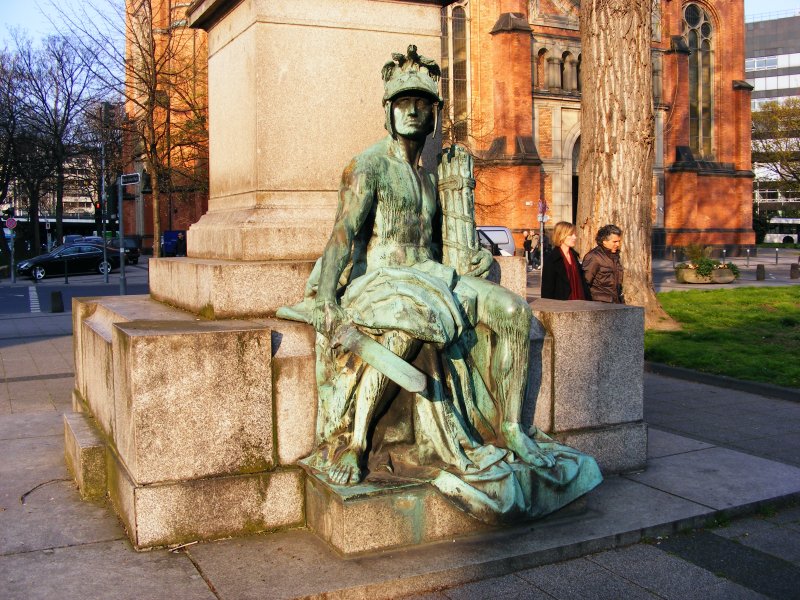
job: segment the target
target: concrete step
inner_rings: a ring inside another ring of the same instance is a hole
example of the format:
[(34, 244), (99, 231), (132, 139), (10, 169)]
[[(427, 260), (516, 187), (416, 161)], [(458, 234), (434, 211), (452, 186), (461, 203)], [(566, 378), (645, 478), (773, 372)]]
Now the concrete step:
[(68, 469), (76, 481), (82, 498), (89, 500), (95, 500), (104, 497), (106, 492), (106, 445), (99, 434), (92, 418), (87, 413), (67, 413), (63, 415), (65, 444), (65, 458)]

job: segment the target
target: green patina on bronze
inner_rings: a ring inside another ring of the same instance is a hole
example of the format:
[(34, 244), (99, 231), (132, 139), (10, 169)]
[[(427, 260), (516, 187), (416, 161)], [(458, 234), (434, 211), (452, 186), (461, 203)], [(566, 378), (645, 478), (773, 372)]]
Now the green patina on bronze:
[[(545, 515), (575, 499), (602, 481), (595, 461), (534, 431), (531, 437), (522, 430), (521, 418), (528, 378), (531, 311), (524, 299), (485, 279), (493, 260), (475, 238), (473, 158), (458, 145), (442, 152), (437, 177), (421, 168), (420, 159), (427, 136), (435, 130), (441, 100), (438, 94), (439, 67), (410, 46), (405, 54), (395, 54), (383, 68), (385, 125), (389, 135), (354, 158), (342, 173), (337, 214), (331, 237), (306, 286), (305, 298), (298, 305), (280, 308), (277, 316), (311, 323), (317, 332), (317, 378), (319, 401), (316, 449), (302, 462), (311, 472), (337, 486), (370, 486), (370, 475), (431, 483), (463, 510), (487, 523), (506, 522)], [(382, 359), (372, 344), (353, 341), (353, 331), (380, 344), (407, 364)], [(418, 383), (415, 371), (424, 376), (424, 386)]]

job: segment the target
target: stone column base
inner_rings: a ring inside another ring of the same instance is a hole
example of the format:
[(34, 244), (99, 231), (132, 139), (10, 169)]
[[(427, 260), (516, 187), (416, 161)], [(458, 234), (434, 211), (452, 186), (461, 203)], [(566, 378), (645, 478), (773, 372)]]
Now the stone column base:
[(314, 265), (314, 260), (292, 261), (258, 261), (252, 262), (195, 258), (156, 258), (149, 262), (150, 293), (153, 299), (188, 311), (209, 319), (224, 319), (274, 315), (279, 306), (294, 304), (302, 300), (306, 281)]

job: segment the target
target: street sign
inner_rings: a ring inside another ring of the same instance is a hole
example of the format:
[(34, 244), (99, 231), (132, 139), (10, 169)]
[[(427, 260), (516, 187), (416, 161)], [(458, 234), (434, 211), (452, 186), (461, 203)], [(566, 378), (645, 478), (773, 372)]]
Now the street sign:
[(536, 219), (540, 222), (545, 222), (549, 221), (550, 217), (546, 215), (539, 214)]
[(540, 200), (538, 204), (538, 213), (542, 215), (546, 213), (547, 211), (548, 206), (546, 201), (544, 200)]
[(129, 174), (125, 174), (121, 175), (121, 181), (122, 185), (138, 184), (140, 180), (140, 176), (139, 173), (131, 173)]
[(13, 229), (16, 227), (17, 223), (16, 219), (12, 217), (11, 217), (6, 220), (6, 227), (9, 229)]

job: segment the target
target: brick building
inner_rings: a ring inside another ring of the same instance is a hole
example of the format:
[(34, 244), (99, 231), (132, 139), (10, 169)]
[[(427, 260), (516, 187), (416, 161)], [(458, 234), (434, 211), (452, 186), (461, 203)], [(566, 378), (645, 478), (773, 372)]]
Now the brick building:
[[(137, 125), (131, 131), (143, 128), (143, 113), (153, 107), (155, 135), (160, 162), (159, 199), (160, 231), (186, 229), (208, 210), (207, 67), (208, 61), (206, 32), (187, 27), (186, 12), (191, 3), (174, 0), (127, 0), (126, 52), (128, 65), (125, 109), (128, 121)], [(159, 240), (154, 240), (152, 178), (145, 156), (142, 135), (128, 133), (123, 153), (126, 172), (140, 172), (142, 185), (125, 189), (125, 235), (141, 238), (143, 248), (151, 248)]]
[[(507, 225), (517, 232), (536, 226), (539, 201), (546, 201), (549, 224), (562, 220), (575, 222), (579, 184), (577, 167), (580, 146), (581, 54), (578, 0), (458, 0), (442, 8), (443, 87), (447, 104), (443, 121), (445, 141), (456, 139), (468, 145), (476, 155), (476, 212), (479, 223)], [(694, 242), (729, 247), (754, 243), (751, 208), (750, 109), (751, 86), (745, 81), (743, 0), (654, 1), (652, 50), (656, 148), (653, 189), (654, 252)]]

